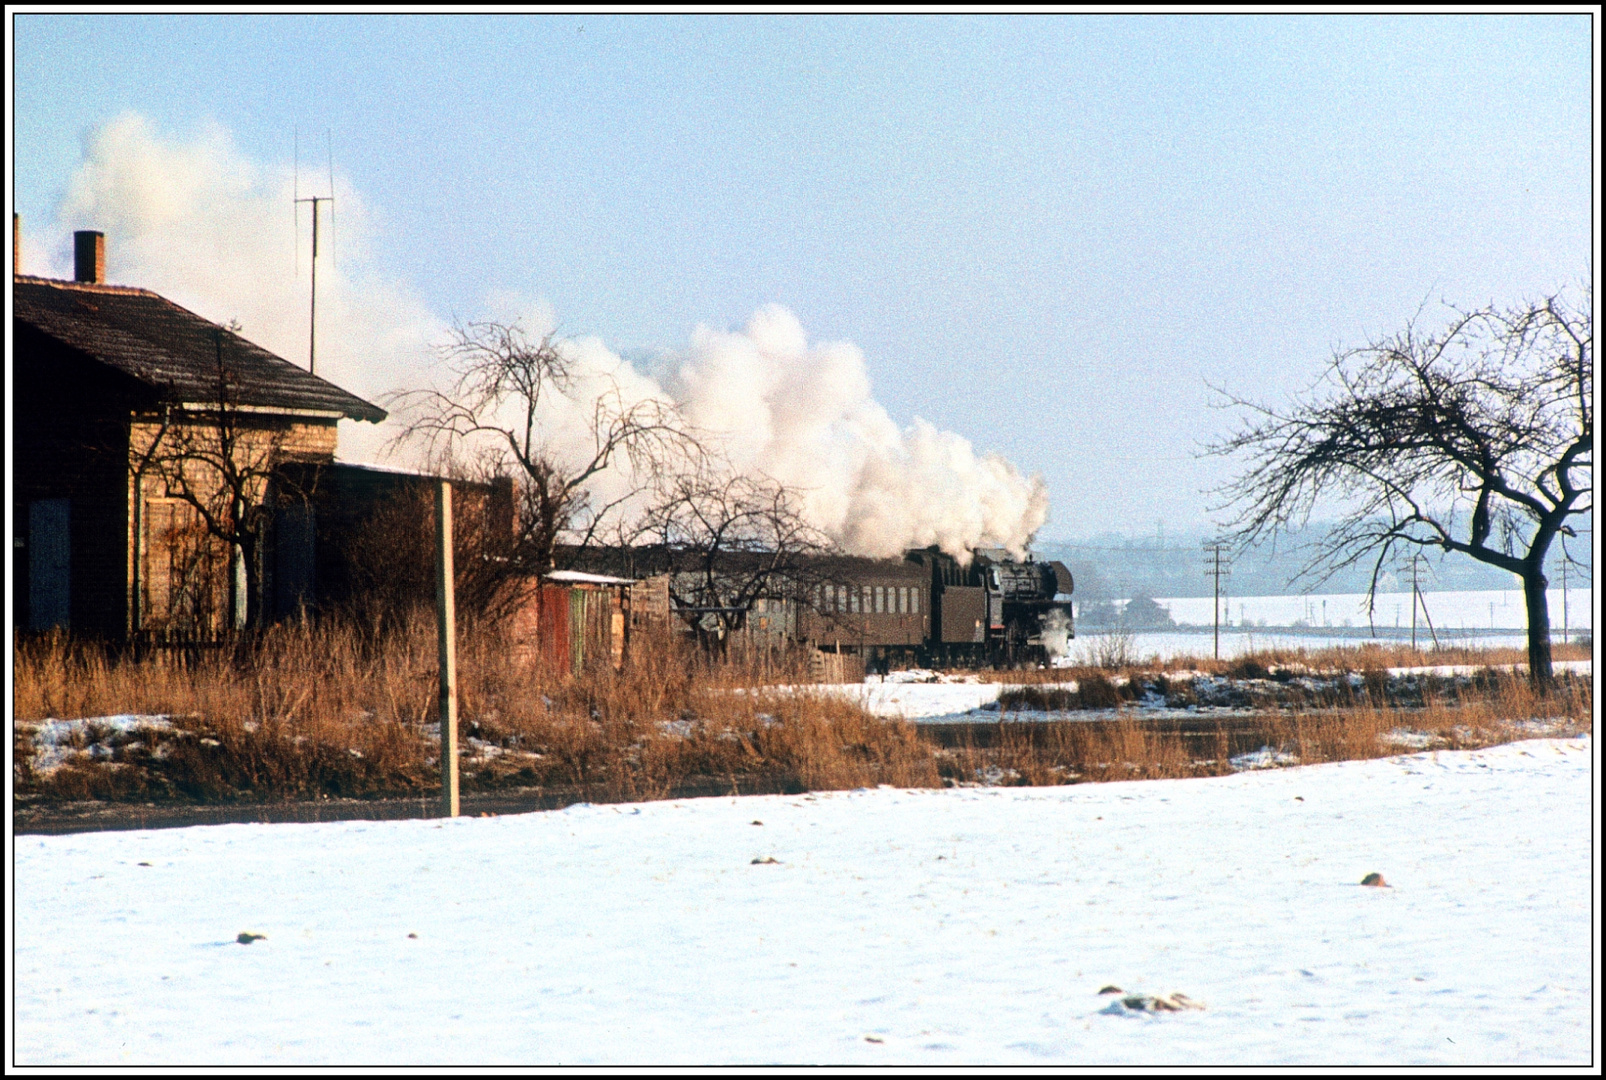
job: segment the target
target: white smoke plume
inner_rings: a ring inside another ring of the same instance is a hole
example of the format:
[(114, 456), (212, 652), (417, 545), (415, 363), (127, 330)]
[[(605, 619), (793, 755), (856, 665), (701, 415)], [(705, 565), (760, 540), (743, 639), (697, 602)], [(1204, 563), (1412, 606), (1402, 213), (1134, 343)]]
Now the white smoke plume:
[(1021, 551), (1048, 517), (1047, 491), (1039, 477), (1024, 478), (1010, 463), (995, 455), (978, 456), (967, 439), (919, 420), (902, 430), (872, 395), (863, 355), (851, 342), (809, 343), (797, 318), (782, 306), (770, 305), (756, 313), (742, 332), (722, 332), (703, 326), (694, 331), (691, 347), (667, 387), (693, 426), (722, 435), (729, 455), (738, 468), (756, 470), (801, 491), (812, 522), (839, 540), (848, 550), (871, 556), (893, 556), (909, 548), (935, 544), (958, 555), (975, 546), (1001, 546)]
[[(307, 365), (309, 338), (310, 207), (302, 205), (296, 230), (292, 163), (264, 167), (241, 153), (226, 130), (214, 125), (191, 139), (163, 138), (142, 115), (126, 113), (86, 134), (83, 155), (58, 212), (58, 241), (40, 253), (44, 265), (24, 265), (24, 272), (72, 278), (71, 231), (92, 228), (107, 233), (107, 281), (151, 289), (217, 323), (239, 320), (242, 336), (299, 365)], [(432, 360), (431, 344), (442, 336), (444, 326), (409, 289), (375, 271), (369, 254), (370, 214), (359, 193), (336, 174), (336, 224), (332, 234), (327, 207), (322, 212), (318, 274), (317, 374), (368, 400), (420, 378)], [(342, 456), (377, 454), (390, 434), (364, 422), (341, 426)], [(328, 194), (329, 173), (303, 167), (300, 195)]]
[[(650, 397), (673, 402), (692, 427), (715, 438), (737, 469), (762, 473), (798, 490), (812, 522), (858, 555), (888, 556), (933, 543), (959, 556), (980, 545), (1022, 550), (1048, 517), (1047, 491), (1040, 477), (1025, 477), (1000, 456), (977, 453), (967, 439), (918, 419), (902, 429), (873, 397), (861, 350), (846, 341), (810, 344), (796, 316), (777, 304), (758, 310), (740, 332), (698, 327), (670, 373), (658, 379), (638, 370), (595, 338), (565, 344), (580, 378), (571, 397), (550, 400), (544, 418), (560, 451), (566, 439), (583, 440), (591, 396), (615, 387), (627, 402)], [(41, 266), (24, 265), (24, 272), (71, 277), (70, 230), (91, 227), (107, 233), (109, 280), (147, 287), (216, 321), (240, 320), (243, 335), (296, 363), (307, 356), (308, 212), (303, 208), (299, 237), (292, 229), (290, 166), (263, 167), (244, 156), (221, 127), (187, 140), (164, 138), (141, 116), (128, 113), (90, 132), (56, 224), (61, 236)], [(318, 374), (368, 399), (444, 380), (433, 348), (445, 340), (447, 327), (410, 289), (377, 271), (369, 254), (370, 216), (359, 193), (336, 175), (338, 263), (319, 258)], [(344, 423), (341, 456), (348, 460), (374, 459), (391, 435), (390, 426)], [(538, 334), (552, 326), (552, 312), (544, 303), (488, 296), (494, 317), (522, 314), (525, 330)]]

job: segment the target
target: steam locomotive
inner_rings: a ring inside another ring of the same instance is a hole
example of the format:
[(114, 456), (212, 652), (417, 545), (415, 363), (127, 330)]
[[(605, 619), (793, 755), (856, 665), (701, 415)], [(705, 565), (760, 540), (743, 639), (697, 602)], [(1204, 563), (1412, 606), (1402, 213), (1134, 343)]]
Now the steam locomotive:
[(1074, 633), (1072, 598), (1074, 585), (1071, 573), (1062, 562), (1015, 561), (1003, 549), (977, 549), (968, 567), (935, 548), (909, 552), (905, 559), (927, 568), (931, 576), (933, 617), (922, 661), (944, 665), (957, 662), (988, 663), (999, 666), (1046, 662), (1051, 656), (1064, 654)]
[(810, 643), (826, 653), (855, 653), (871, 672), (900, 664), (1009, 667), (1042, 663), (1065, 652), (1074, 633), (1071, 573), (1063, 563), (1014, 560), (1003, 549), (977, 549), (968, 565), (933, 547), (908, 551), (902, 561), (842, 557), (819, 560), (815, 566), (816, 580), (796, 603), (780, 600), (759, 601), (748, 624), (758, 638), (771, 633)]

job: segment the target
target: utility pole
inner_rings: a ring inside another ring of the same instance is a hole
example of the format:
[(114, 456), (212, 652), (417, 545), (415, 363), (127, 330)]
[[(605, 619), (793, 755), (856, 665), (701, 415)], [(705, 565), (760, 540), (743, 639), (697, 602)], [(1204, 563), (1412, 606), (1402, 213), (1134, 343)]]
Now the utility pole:
[(1417, 599), (1419, 594), (1418, 589), (1418, 567), (1420, 557), (1419, 553), (1413, 553), (1411, 560), (1411, 569), (1413, 592), (1412, 633), (1411, 641), (1413, 652), (1417, 646)]
[(460, 813), (457, 731), (457, 704), (455, 658), (455, 597), (451, 484), (444, 479), (437, 481), (435, 496), (436, 524), (436, 561), (440, 732), (440, 762), (442, 781), (443, 813), (455, 818)]
[(1561, 566), (1564, 620), (1563, 643), (1567, 642), (1569, 637), (1568, 606), (1567, 586), (1568, 568), (1564, 541), (1562, 542), (1563, 556)]
[(1439, 646), (1436, 635), (1426, 604), (1425, 598), (1421, 595), (1419, 583), (1419, 572), (1422, 556), (1421, 552), (1414, 552), (1411, 556), (1410, 568), (1411, 572), (1413, 593), (1412, 634), (1412, 646), (1414, 651), (1417, 646), (1417, 605), (1420, 603), (1423, 616), (1428, 626), (1436, 650)]
[(1230, 576), (1230, 568), (1223, 556), (1224, 544), (1218, 540), (1205, 542), (1206, 565), (1205, 576), (1213, 578), (1214, 650), (1215, 659), (1220, 659), (1221, 580), (1225, 576)]

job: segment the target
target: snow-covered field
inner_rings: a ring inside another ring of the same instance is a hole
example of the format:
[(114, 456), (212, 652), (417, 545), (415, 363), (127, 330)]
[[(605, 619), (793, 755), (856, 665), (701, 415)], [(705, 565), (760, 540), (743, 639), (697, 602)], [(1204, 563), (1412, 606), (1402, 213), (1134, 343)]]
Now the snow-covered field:
[[(1291, 632), (1265, 628), (1223, 628), (1220, 635), (1220, 658), (1233, 659), (1247, 654), (1271, 649), (1316, 651), (1329, 648), (1353, 648), (1370, 643), (1367, 638), (1353, 636), (1324, 635), (1318, 631)], [(1135, 658), (1169, 660), (1184, 657), (1211, 657), (1215, 646), (1211, 629), (1177, 631), (1139, 631), (1131, 633), (1131, 651)], [(1527, 648), (1525, 633), (1484, 634), (1475, 638), (1452, 635), (1441, 629), (1438, 639), (1441, 644), (1482, 648)], [(1080, 630), (1070, 645), (1069, 656), (1072, 661), (1087, 660), (1090, 654), (1097, 656), (1101, 634), (1088, 630)], [(1424, 626), (1419, 635), (1418, 644), (1425, 649), (1432, 647), (1433, 641)], [(1395, 637), (1380, 638), (1379, 643), (1387, 645), (1410, 644), (1408, 635), (1403, 638)]]
[[(863, 1063), (868, 1064), (1590, 1064), (1592, 991), (1591, 740), (1582, 738), (1185, 780), (1026, 789), (898, 790), (600, 806), (493, 819), (215, 827), (15, 839), (15, 1052), (18, 1065)], [(1133, 1011), (1120, 999), (1180, 992), (1206, 1008), (1173, 1012)], [(1393, 887), (1358, 885), (1372, 871)]]
[[(1312, 627), (1368, 627), (1367, 600), (1365, 593), (1318, 594), (1226, 597), (1221, 616), (1236, 625), (1247, 621), (1267, 627), (1290, 627), (1302, 622)], [(1528, 623), (1522, 590), (1423, 591), (1421, 604), (1426, 606), (1426, 615), (1417, 615), (1424, 636), (1430, 620), (1441, 635), (1464, 630), (1525, 629)], [(1408, 588), (1403, 592), (1378, 592), (1372, 620), (1378, 628), (1410, 628), (1413, 596)], [(1214, 621), (1212, 597), (1159, 598), (1177, 623), (1208, 626)], [(1564, 607), (1569, 630), (1589, 629), (1592, 623), (1592, 588), (1567, 588)], [(1563, 630), (1564, 594), (1560, 587), (1547, 590), (1553, 632), (1559, 636)]]

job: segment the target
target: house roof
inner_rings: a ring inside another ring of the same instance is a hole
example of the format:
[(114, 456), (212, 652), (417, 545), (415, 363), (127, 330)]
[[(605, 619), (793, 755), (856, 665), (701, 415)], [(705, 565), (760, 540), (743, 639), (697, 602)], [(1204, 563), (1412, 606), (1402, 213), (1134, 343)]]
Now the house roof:
[(162, 401), (181, 403), (217, 402), (218, 396), (218, 348), (221, 341), (230, 381), (228, 395), (239, 406), (270, 411), (325, 413), (379, 423), (387, 412), (149, 290), (16, 275), (13, 282), (14, 319), (151, 387)]

